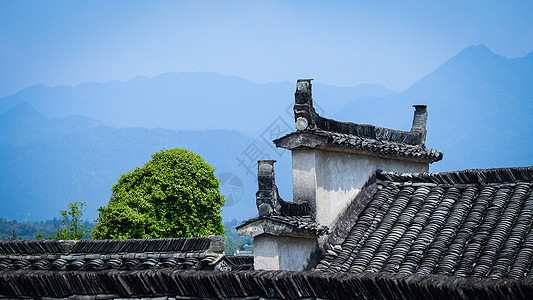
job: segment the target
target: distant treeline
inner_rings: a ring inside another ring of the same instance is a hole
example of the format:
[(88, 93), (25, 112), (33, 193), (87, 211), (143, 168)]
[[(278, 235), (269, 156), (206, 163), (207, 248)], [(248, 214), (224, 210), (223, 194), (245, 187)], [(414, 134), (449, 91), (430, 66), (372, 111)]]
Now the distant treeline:
[[(61, 220), (56, 218), (51, 220), (41, 221), (37, 221), (19, 222), (15, 220), (8, 220), (4, 218), (0, 218), (0, 240), (23, 239), (36, 239), (36, 234), (42, 233), (42, 237), (46, 239), (50, 236), (55, 235), (58, 229), (61, 225)], [(92, 228), (94, 224), (89, 222), (84, 222), (85, 227), (90, 227)]]

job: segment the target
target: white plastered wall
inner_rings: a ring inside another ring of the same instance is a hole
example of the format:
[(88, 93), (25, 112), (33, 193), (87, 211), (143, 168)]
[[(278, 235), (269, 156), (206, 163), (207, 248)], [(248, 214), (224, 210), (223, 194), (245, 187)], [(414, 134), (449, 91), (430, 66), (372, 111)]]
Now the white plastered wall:
[(292, 153), (293, 175), (293, 200), (298, 201), (316, 201), (316, 221), (320, 224), (332, 228), (339, 217), (372, 175), (378, 170), (398, 172), (427, 172), (430, 164), (398, 159), (384, 158), (360, 154), (331, 151), (319, 149), (294, 149)]

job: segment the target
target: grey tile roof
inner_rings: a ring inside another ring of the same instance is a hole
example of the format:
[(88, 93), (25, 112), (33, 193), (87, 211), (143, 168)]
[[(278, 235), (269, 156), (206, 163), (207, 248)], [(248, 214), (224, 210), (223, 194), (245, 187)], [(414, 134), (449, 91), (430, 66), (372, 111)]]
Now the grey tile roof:
[(402, 174), (378, 172), (377, 181), (366, 199), (356, 199), (367, 204), (359, 215), (352, 219), (352, 226), (345, 232), (343, 241), (329, 245), (326, 258), (319, 264), (318, 269), (333, 272), (384, 272), (421, 275), (434, 274), (450, 276), (496, 279), (509, 279), (533, 278), (533, 187), (533, 168), (527, 167), (435, 173), (420, 173)]

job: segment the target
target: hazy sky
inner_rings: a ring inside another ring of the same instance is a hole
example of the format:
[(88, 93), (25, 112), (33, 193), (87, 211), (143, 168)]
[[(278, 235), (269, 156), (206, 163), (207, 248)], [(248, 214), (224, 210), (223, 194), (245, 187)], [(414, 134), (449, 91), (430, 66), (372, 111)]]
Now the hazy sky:
[(145, 1), (40, 1), (2, 0), (0, 4), (0, 97), (8, 95), (28, 86), (39, 83), (50, 85), (73, 85), (88, 81), (128, 80), (138, 75), (151, 77), (168, 71), (209, 71), (242, 77), (260, 83), (286, 81), (294, 82), (298, 78), (314, 78), (319, 82), (342, 86), (379, 82), (394, 90), (403, 90), (467, 46), (485, 43), (493, 52), (506, 57), (522, 57), (533, 50), (533, 1), (427, 1)]

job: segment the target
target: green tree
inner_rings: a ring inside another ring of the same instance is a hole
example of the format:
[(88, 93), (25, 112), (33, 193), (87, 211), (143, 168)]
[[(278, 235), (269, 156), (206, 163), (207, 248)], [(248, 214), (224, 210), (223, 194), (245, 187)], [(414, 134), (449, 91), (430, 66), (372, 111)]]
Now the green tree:
[(225, 233), (220, 212), (225, 199), (219, 193), (219, 182), (213, 174), (214, 169), (199, 156), (185, 149), (174, 148), (153, 154), (152, 159), (141, 168), (137, 168), (131, 172), (123, 174), (118, 181), (112, 188), (112, 196), (107, 206), (98, 208), (99, 214), (91, 236), (96, 239), (160, 238), (203, 236), (215, 234), (220, 235)]
[[(58, 228), (57, 233), (53, 236), (49, 236), (50, 239), (67, 240), (78, 240), (90, 233), (90, 228), (85, 229), (82, 218), (83, 214), (83, 211), (87, 206), (85, 202), (76, 202), (74, 203), (69, 203), (68, 209), (64, 211), (60, 211), (61, 216), (63, 218), (61, 222), (62, 226)], [(42, 238), (42, 234), (35, 235), (37, 239)]]

